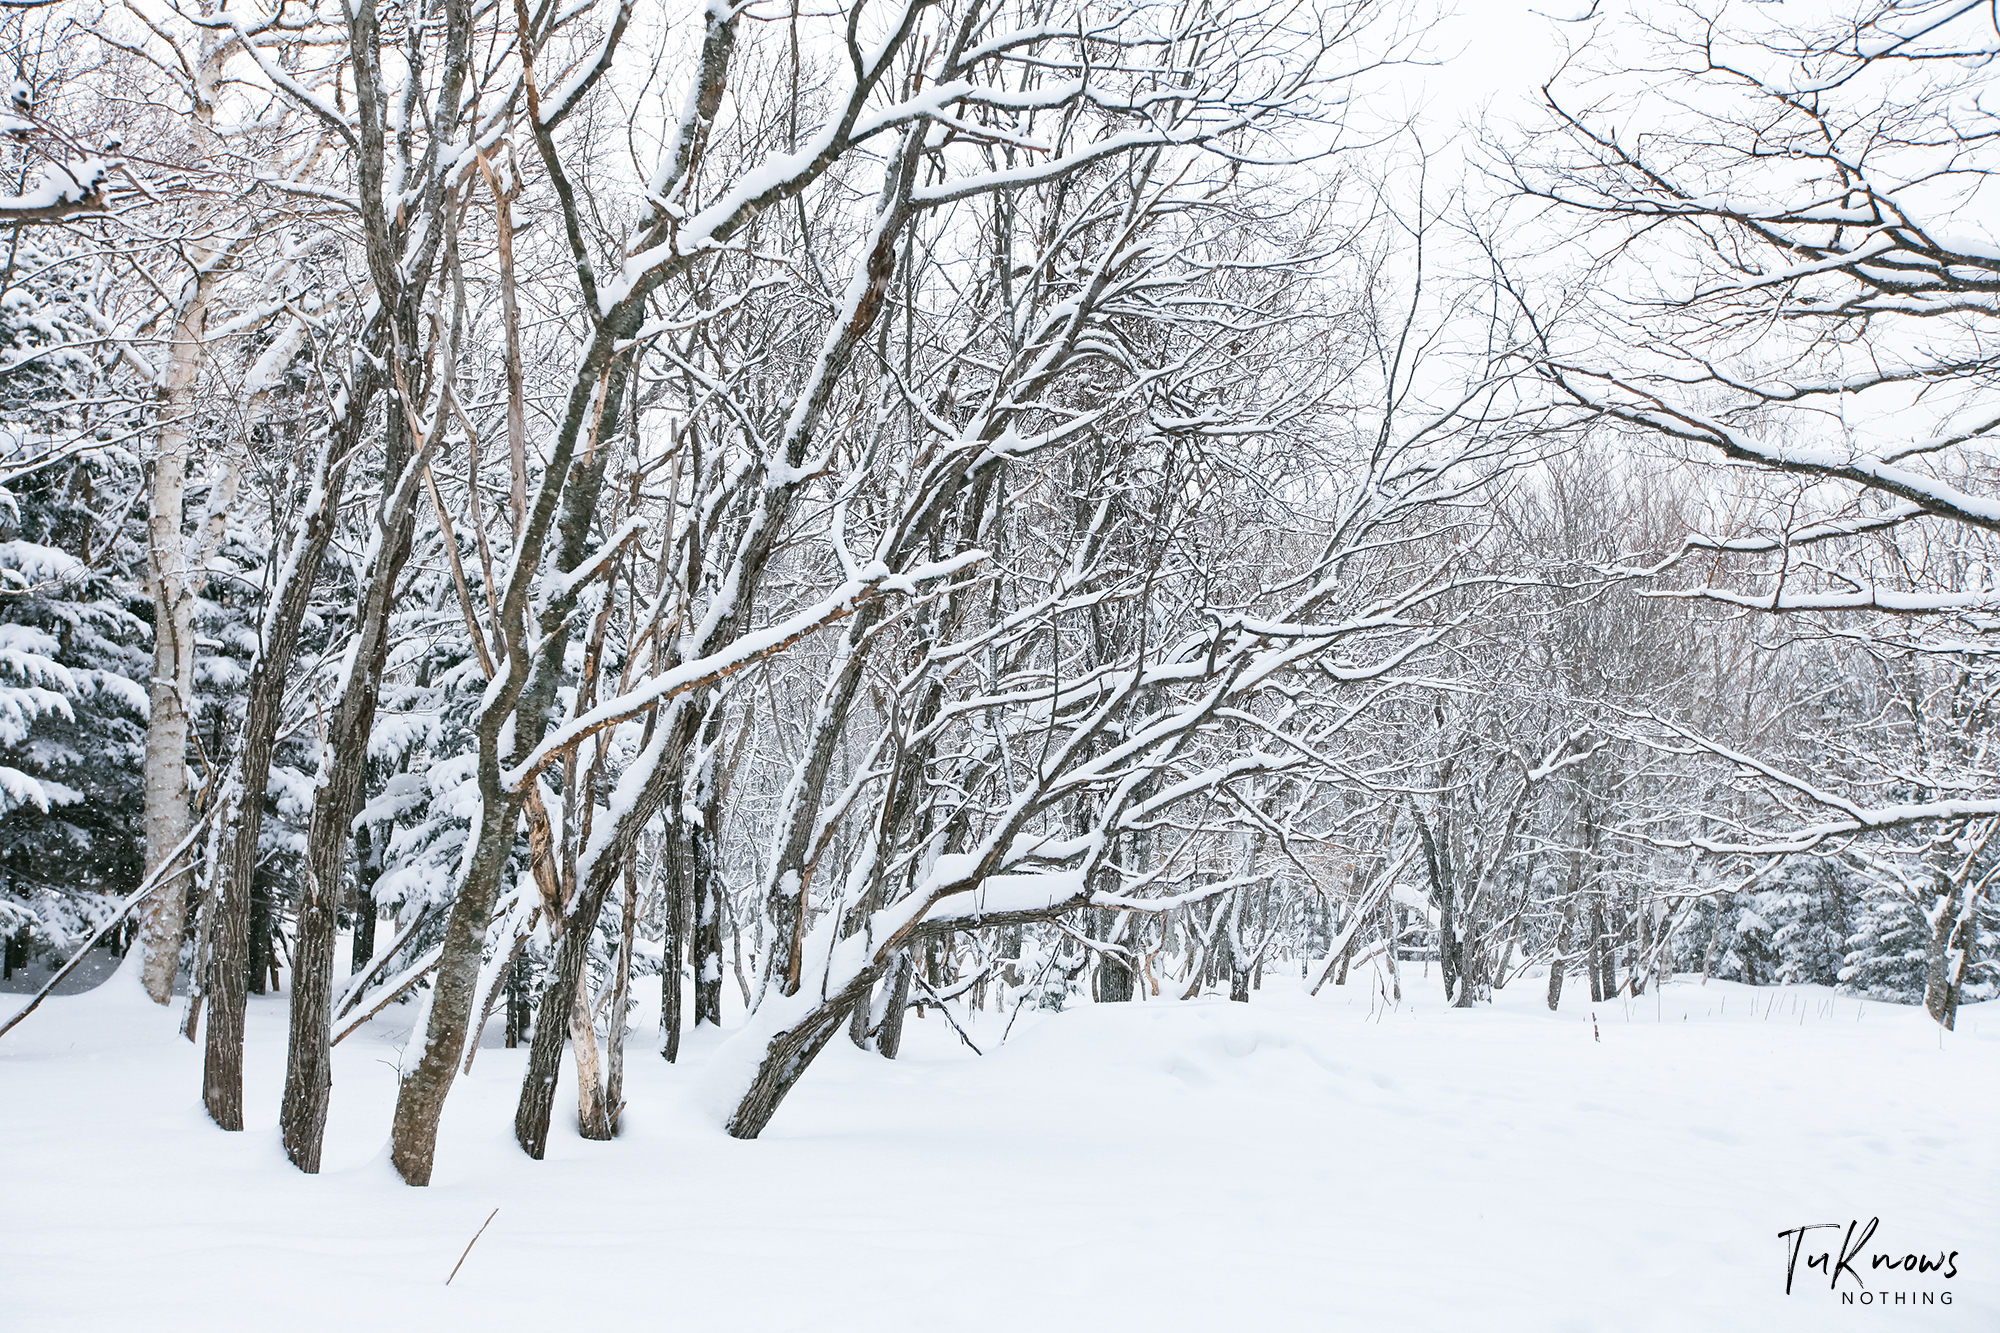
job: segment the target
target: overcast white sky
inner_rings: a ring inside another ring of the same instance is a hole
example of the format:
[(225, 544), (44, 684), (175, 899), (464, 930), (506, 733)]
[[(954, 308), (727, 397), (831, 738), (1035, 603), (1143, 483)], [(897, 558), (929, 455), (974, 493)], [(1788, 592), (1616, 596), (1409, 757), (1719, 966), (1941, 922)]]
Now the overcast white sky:
[(1488, 108), (1501, 120), (1518, 118), (1522, 99), (1531, 98), (1564, 57), (1566, 42), (1581, 36), (1581, 26), (1557, 23), (1544, 15), (1575, 11), (1572, 0), (1531, 4), (1523, 0), (1460, 0), (1434, 28), (1430, 43), (1440, 65), (1410, 71), (1408, 92), (1413, 108), (1423, 107), (1425, 124), (1435, 131), (1448, 130)]

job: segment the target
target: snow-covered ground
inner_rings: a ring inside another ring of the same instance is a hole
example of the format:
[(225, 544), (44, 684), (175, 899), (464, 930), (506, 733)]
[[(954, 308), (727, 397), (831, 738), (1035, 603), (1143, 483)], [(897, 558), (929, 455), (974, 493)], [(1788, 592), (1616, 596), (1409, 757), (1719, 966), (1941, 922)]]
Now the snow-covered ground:
[[(1682, 983), (1636, 1002), (1546, 1010), (1529, 981), (1475, 1011), (1445, 1010), (1431, 980), (1386, 1013), (1359, 983), (1306, 999), (1295, 979), (1268, 980), (1251, 1003), (1153, 1001), (1022, 1017), (1004, 1048), (993, 1013), (970, 1029), (989, 1054), (973, 1057), (936, 1016), (912, 1022), (903, 1058), (891, 1064), (836, 1042), (757, 1142), (734, 1142), (697, 1114), (692, 1089), (713, 1039), (694, 1038), (678, 1068), (657, 1059), (645, 1026), (634, 1032), (624, 1135), (605, 1145), (558, 1130), (545, 1163), (527, 1161), (511, 1142), (511, 1110), (525, 1051), (485, 1048), (448, 1105), (434, 1186), (401, 1187), (382, 1154), (402, 1031), (381, 1021), (339, 1047), (325, 1175), (301, 1177), (282, 1160), (275, 1127), (284, 1042), (283, 997), (253, 998), (249, 1025), (249, 1133), (216, 1132), (199, 1109), (199, 1054), (121, 977), (88, 994), (51, 1001), (0, 1044), (0, 1326), (10, 1330), (700, 1329), (1235, 1330), (1768, 1330), (2000, 1328), (2000, 1190), (1994, 1116), (2000, 1105), (2000, 1012), (1977, 1005), (1943, 1039), (1919, 1011), (1796, 990)], [(1952, 1305), (1844, 1306), (1803, 1259), (1786, 1296), (1784, 1228), (1881, 1218), (1866, 1252), (1958, 1251), (1955, 1279), (1863, 1271), (1869, 1291), (1951, 1292)], [(449, 1288), (445, 1276), (493, 1209), (500, 1210)]]

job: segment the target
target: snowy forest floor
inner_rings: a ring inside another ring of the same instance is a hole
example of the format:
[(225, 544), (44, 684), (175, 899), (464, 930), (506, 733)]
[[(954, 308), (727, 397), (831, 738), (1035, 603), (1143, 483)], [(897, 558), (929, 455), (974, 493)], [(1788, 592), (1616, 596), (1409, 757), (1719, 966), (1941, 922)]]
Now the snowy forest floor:
[[(1410, 972), (1404, 1004), (1384, 1013), (1360, 979), (1308, 1000), (1296, 978), (1267, 979), (1251, 1003), (1146, 1001), (1023, 1015), (1001, 1048), (1002, 1015), (975, 1015), (976, 1058), (936, 1015), (909, 1023), (903, 1058), (891, 1063), (835, 1042), (756, 1143), (727, 1139), (694, 1092), (715, 1036), (690, 1037), (678, 1067), (657, 1058), (648, 1014), (635, 1016), (622, 1137), (597, 1145), (558, 1127), (545, 1163), (528, 1161), (511, 1141), (512, 1108), (526, 1053), (488, 1043), (449, 1101), (432, 1188), (398, 1184), (383, 1150), (408, 1010), (378, 1020), (338, 1047), (325, 1175), (305, 1178), (283, 1161), (276, 1128), (286, 1025), (284, 996), (251, 997), (245, 1134), (214, 1131), (199, 1108), (200, 1056), (122, 975), (88, 994), (53, 1000), (0, 1045), (0, 1324), (9, 1329), (653, 1329), (1238, 1330), (1258, 1328), (1560, 1331), (2000, 1328), (2000, 1189), (1993, 1116), (2000, 1103), (2000, 1009), (1974, 1005), (1943, 1038), (1919, 1010), (1836, 997), (1825, 989), (1674, 983), (1637, 1001), (1593, 1005), (1572, 993), (1556, 1015), (1526, 979), (1485, 1008), (1450, 1011)], [(1801, 1260), (1793, 1294), (1784, 1293), (1784, 1228), (1880, 1217), (1870, 1251), (1959, 1250), (1956, 1279), (1862, 1271), (1869, 1290), (1951, 1291), (1952, 1306), (1847, 1308)], [(451, 1266), (495, 1207), (499, 1212), (448, 1288)]]

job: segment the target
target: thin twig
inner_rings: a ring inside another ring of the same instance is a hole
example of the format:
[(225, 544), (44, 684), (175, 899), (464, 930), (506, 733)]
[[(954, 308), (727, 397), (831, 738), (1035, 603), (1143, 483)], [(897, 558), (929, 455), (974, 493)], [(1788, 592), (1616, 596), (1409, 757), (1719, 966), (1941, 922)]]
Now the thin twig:
[(111, 915), (101, 923), (87, 941), (50, 979), (28, 1004), (0, 1025), (0, 1037), (10, 1030), (36, 1009), (71, 972), (81, 965), (95, 945), (128, 915), (134, 907), (194, 868), (192, 862), (183, 862), (177, 868), (169, 869), (197, 842), (211, 820), (215, 806), (208, 812), (136, 891), (125, 899)]
[(1004, 1044), (1021, 1009), (1030, 995), (1046, 975), (1056, 958), (1052, 951), (1049, 957), (1034, 980), (1022, 993), (1016, 1004), (1014, 1012), (1003, 1032), (1000, 1044)]
[(935, 1000), (940, 1011), (965, 1045), (977, 1055), (983, 1056), (983, 1052), (977, 1047), (952, 1015), (944, 998), (921, 976), (915, 976), (917, 981)]
[(471, 1249), (498, 1212), (498, 1207), (496, 1207), (469, 1242), (447, 1279), (446, 1285), (450, 1285), (469, 1253)]

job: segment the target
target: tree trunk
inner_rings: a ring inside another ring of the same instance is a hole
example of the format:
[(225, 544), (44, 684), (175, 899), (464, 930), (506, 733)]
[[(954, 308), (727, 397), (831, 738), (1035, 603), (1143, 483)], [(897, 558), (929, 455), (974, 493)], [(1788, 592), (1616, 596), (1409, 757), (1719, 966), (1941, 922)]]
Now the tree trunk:
[(1225, 919), (1215, 921), (1212, 928), (1213, 940), (1208, 950), (1205, 972), (1205, 985), (1214, 985), (1226, 978), (1233, 978), (1235, 970), (1233, 944), (1225, 915), (1233, 909), (1233, 905), (1223, 909)]
[[(715, 835), (705, 822), (688, 828), (688, 845), (694, 907), (692, 958), (694, 977), (694, 1021), (697, 1026), (703, 1023), (718, 1027), (722, 1024), (721, 1003), (723, 976), (724, 885), (715, 845)], [(704, 814), (720, 816), (718, 811), (704, 810)]]
[(373, 897), (373, 887), (380, 876), (382, 867), (380, 854), (374, 849), (369, 828), (365, 824), (355, 830), (355, 862), (357, 886), (353, 916), (350, 975), (358, 974), (373, 958), (379, 909)]
[[(1458, 1001), (1462, 974), (1462, 957), (1458, 934), (1458, 917), (1454, 889), (1457, 875), (1450, 859), (1449, 831), (1440, 811), (1438, 833), (1434, 835), (1428, 823), (1412, 801), (1411, 815), (1422, 846), (1433, 898), (1439, 910), (1438, 947), (1441, 979), (1448, 1004)], [(1441, 777), (1440, 789), (1446, 784)]]
[(1573, 913), (1573, 901), (1566, 907), (1557, 925), (1550, 967), (1547, 1001), (1548, 1007), (1553, 1013), (1559, 1009), (1566, 968), (1565, 946), (1570, 930)]
[(1386, 955), (1392, 990), (1392, 1001), (1399, 1003), (1401, 997), (1399, 947), (1400, 930), (1394, 902), (1385, 897), (1383, 908), (1385, 919), (1385, 937), (1387, 941)]
[[(144, 874), (151, 875), (186, 837), (193, 823), (187, 781), (193, 661), (193, 598), (180, 596), (164, 566), (161, 547), (179, 549), (183, 458), (163, 450), (154, 467), (154, 514), (150, 527), (155, 616), (155, 637), (144, 763)], [(186, 920), (188, 884), (176, 883), (151, 897), (142, 916), (141, 980), (146, 993), (159, 1005), (171, 1002)]]
[[(449, 917), (418, 1064), (401, 1081), (392, 1130), (391, 1161), (407, 1184), (428, 1185), (434, 1162), (438, 1119), (458, 1066), (477, 993), (478, 975), (483, 944), (500, 884), (500, 874), (513, 844), (512, 827), (519, 814), (517, 806), (505, 836), (483, 836)], [(560, 1034), (565, 1025), (558, 1021), (552, 1024)], [(538, 1015), (538, 1027), (550, 1019)]]
[[(160, 423), (149, 480), (148, 581), (154, 612), (155, 642), (144, 759), (144, 875), (154, 874), (186, 835), (193, 821), (186, 766), (194, 702), (195, 602), (205, 585), (208, 561), (224, 537), (244, 459), (240, 437), (210, 461), (204, 519), (191, 547), (185, 531), (187, 466), (210, 303), (219, 277), (231, 268), (256, 229), (245, 226), (215, 249), (197, 241), (182, 252), (193, 269), (174, 318), (167, 364), (159, 377)], [(141, 982), (148, 995), (163, 1006), (172, 998), (191, 885), (180, 884), (149, 899), (142, 921)], [(197, 144), (213, 148), (217, 91), (235, 39), (214, 31), (204, 37), (187, 86)], [(187, 1034), (191, 1041), (200, 1011), (200, 977), (191, 974)], [(239, 409), (247, 414), (268, 389), (259, 387)], [(251, 792), (261, 813), (262, 785)], [(205, 965), (198, 953), (192, 972)], [(226, 1087), (228, 1073), (216, 1071)]]
[(1110, 1003), (1130, 1002), (1133, 998), (1135, 980), (1133, 972), (1124, 960), (1107, 952), (1099, 955), (1099, 972), (1098, 985), (1100, 1001)]
[(264, 995), (270, 969), (271, 941), (273, 926), (272, 889), (267, 875), (259, 873), (253, 876), (247, 939), (246, 989), (249, 994)]
[[(192, 561), (185, 531), (187, 466), (192, 446), (190, 430), (217, 255), (197, 247), (188, 255), (195, 267), (173, 327), (167, 365), (159, 390), (161, 423), (149, 477), (148, 582), (154, 614), (154, 646), (144, 758), (144, 876), (155, 873), (192, 827), (192, 809), (187, 780), (195, 656), (194, 611), (204, 577), (208, 540), (219, 540), (238, 470), (232, 462), (223, 462), (220, 477), (211, 477), (208, 530), (196, 535)], [(141, 981), (148, 995), (162, 1006), (171, 1001), (184, 929), (189, 886), (181, 883), (150, 898), (142, 918)], [(209, 44), (195, 83), (197, 132), (206, 140), (212, 119), (216, 45)]]
[(867, 1001), (854, 1005), (850, 1013), (848, 1027), (849, 1039), (856, 1048), (864, 1051), (871, 1049), (873, 1031), (871, 1022), (873, 1003), (872, 994)]
[[(753, 1139), (759, 1136), (784, 1098), (825, 1045), (837, 1033), (851, 1005), (865, 998), (876, 974), (872, 969), (863, 973), (867, 984), (858, 981), (845, 991), (818, 1006), (806, 1021), (786, 1028), (772, 1039), (754, 1080), (724, 1126), (733, 1138)], [(901, 1013), (898, 1007), (884, 1023), (885, 1034), (895, 1016)], [(904, 968), (911, 966), (905, 954)]]
[(1563, 912), (1558, 924), (1550, 968), (1548, 1007), (1552, 1012), (1558, 1009), (1567, 966), (1565, 950), (1575, 918), (1579, 894), (1583, 880), (1583, 862), (1586, 848), (1594, 845), (1594, 828), (1589, 819), (1588, 805), (1582, 808), (1583, 816), (1579, 832), (1581, 845), (1571, 848)]
[(1225, 924), (1218, 933), (1225, 946), (1231, 1001), (1248, 1003), (1250, 998), (1250, 980), (1252, 960), (1245, 956), (1241, 931), (1244, 908), (1244, 890), (1237, 889), (1232, 894)]
[(1633, 938), (1628, 949), (1628, 976), (1632, 995), (1636, 997), (1644, 993), (1646, 982), (1646, 961), (1650, 953), (1652, 941), (1651, 912), (1644, 902), (1638, 900), (1638, 891), (1635, 887), (1635, 900)]
[(628, 860), (625, 869), (620, 941), (616, 958), (613, 990), (607, 1022), (607, 1034), (605, 1099), (610, 1130), (615, 1136), (622, 1107), (623, 1051), (628, 1015), (630, 978), (634, 935), (637, 925), (637, 864)]
[(531, 1018), (526, 998), (528, 961), (524, 951), (517, 951), (508, 968), (506, 995), (505, 1045), (507, 1049), (516, 1049), (528, 1030)]
[(1930, 934), (1926, 942), (1924, 1005), (1929, 1016), (1947, 1030), (1953, 1029), (1961, 994), (1964, 964), (1971, 956), (1973, 913), (1961, 910), (1960, 885), (1947, 881), (1945, 891), (1939, 894), (1931, 912)]
[[(883, 1014), (875, 1039), (877, 1051), (885, 1058), (893, 1060), (899, 1055), (901, 1037), (908, 1005), (908, 996), (915, 965), (914, 956), (906, 949), (897, 954), (889, 969), (889, 975), (884, 984)], [(772, 1101), (770, 1110), (775, 1110), (776, 1101)]]
[(1509, 920), (1507, 930), (1493, 962), (1493, 973), (1491, 981), (1491, 990), (1496, 991), (1504, 988), (1508, 975), (1518, 931), (1520, 915), (1518, 910)]
[[(198, 875), (192, 910), (195, 916), (189, 978), (188, 1003), (180, 1032), (191, 1044), (196, 1042), (212, 965), (215, 902), (219, 873), (213, 868), (219, 865), (224, 854), (224, 825), (211, 827), (205, 859), (208, 872)], [(227, 804), (229, 787), (225, 786), (223, 798)]]
[(320, 1168), (321, 1146), (330, 1095), (331, 1074), (330, 1037), (333, 955), (336, 938), (333, 919), (338, 887), (314, 882), (323, 869), (308, 863), (294, 951), (293, 993), (290, 1004), (290, 1051), (280, 1120), (283, 1143), (289, 1160), (302, 1172), (315, 1175)]
[[(1100, 1002), (1114, 1003), (1129, 1002), (1133, 999), (1135, 979), (1133, 971), (1121, 957), (1106, 951), (1097, 955), (1097, 989)], [(1108, 942), (1117, 935), (1118, 913), (1107, 909), (1100, 909), (1096, 912), (1099, 932)]]
[(1602, 952), (1600, 943), (1603, 927), (1601, 910), (1598, 904), (1593, 900), (1586, 922), (1585, 952), (1592, 1003), (1598, 1003), (1604, 1001), (1605, 993), (1601, 964)]
[(211, 1119), (222, 1129), (233, 1131), (242, 1129), (242, 1068), (251, 896), (263, 807), (264, 788), (268, 778), (281, 674), (269, 672), (266, 660), (253, 667), (244, 731), (245, 739), (229, 820), (225, 833), (229, 848), (225, 865), (217, 867), (211, 916), (207, 982), (203, 988), (207, 1019), (204, 1064), (204, 1102)]
[[(939, 944), (937, 939), (926, 937), (923, 947), (923, 980), (927, 985), (926, 994), (934, 994), (941, 988), (943, 981), (939, 956)], [(920, 1018), (924, 1016), (926, 1011), (921, 1003), (918, 1007), (918, 1014)]]
[[(1470, 1008), (1484, 992), (1486, 976), (1485, 970), (1486, 962), (1483, 948), (1477, 945), (1467, 950), (1461, 943), (1457, 946), (1458, 966), (1458, 984), (1454, 1004), (1455, 1008)], [(1463, 915), (1459, 923), (1463, 927)]]
[(544, 1157), (565, 1035), (577, 1042), (579, 1075), (579, 1124), (585, 1138), (609, 1139), (610, 1128), (595, 1070), (596, 1045), (589, 1012), (587, 981), (589, 944), (612, 877), (623, 868), (613, 864), (607, 848), (576, 893), (556, 951), (556, 960), (535, 1017), (535, 1030), (515, 1122), (517, 1142), (535, 1161)]
[(1600, 902), (1593, 902), (1592, 917), (1594, 944), (1598, 951), (1598, 968), (1601, 984), (1601, 994), (1598, 998), (1607, 1002), (1617, 996), (1618, 986), (1614, 941), (1607, 926)]
[[(585, 1139), (607, 1141), (614, 1136), (594, 1024), (586, 949), (584, 966), (579, 970), (568, 1023), (571, 1047), (577, 1072), (578, 1120), (580, 1134)], [(546, 1121), (543, 1128), (545, 1146)]]
[(660, 848), (660, 874), (663, 895), (662, 1028), (661, 1055), (669, 1062), (676, 1062), (684, 1023), (683, 969), (689, 935), (691, 886), (686, 870), (684, 839), (686, 833), (677, 811), (670, 810), (665, 835)]

